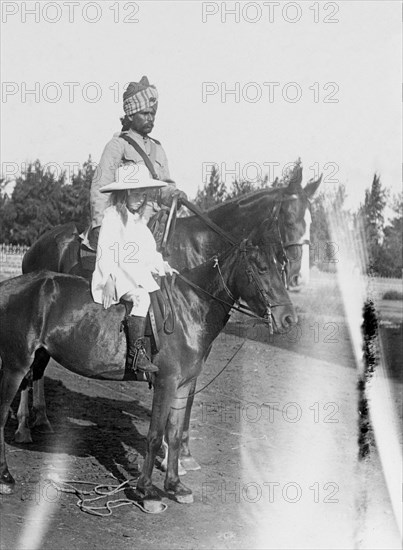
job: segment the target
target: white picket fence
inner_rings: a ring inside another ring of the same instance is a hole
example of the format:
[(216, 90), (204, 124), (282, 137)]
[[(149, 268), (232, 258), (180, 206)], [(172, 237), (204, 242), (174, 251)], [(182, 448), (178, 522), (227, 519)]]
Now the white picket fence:
[(24, 245), (12, 245), (0, 243), (0, 275), (4, 278), (13, 277), (21, 274), (21, 270), (22, 260), (25, 253), (29, 247)]

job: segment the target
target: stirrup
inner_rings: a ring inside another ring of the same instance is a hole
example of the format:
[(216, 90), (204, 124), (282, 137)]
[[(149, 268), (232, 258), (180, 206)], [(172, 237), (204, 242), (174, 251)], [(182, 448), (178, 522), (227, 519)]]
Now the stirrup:
[(159, 372), (159, 368), (153, 364), (148, 356), (146, 351), (144, 342), (144, 338), (138, 338), (134, 345), (135, 347), (135, 352), (133, 356), (132, 364), (131, 368), (135, 371), (134, 372), (138, 371), (146, 373), (155, 373)]

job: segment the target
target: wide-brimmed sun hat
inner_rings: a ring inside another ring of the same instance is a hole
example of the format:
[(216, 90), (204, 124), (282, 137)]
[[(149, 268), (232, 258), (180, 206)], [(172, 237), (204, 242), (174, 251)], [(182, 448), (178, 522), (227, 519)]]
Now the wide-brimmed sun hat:
[(158, 188), (167, 186), (167, 183), (160, 180), (153, 179), (148, 169), (144, 164), (136, 163), (125, 163), (116, 170), (115, 177), (115, 181), (100, 188), (99, 191), (105, 193), (122, 190), (146, 188)]

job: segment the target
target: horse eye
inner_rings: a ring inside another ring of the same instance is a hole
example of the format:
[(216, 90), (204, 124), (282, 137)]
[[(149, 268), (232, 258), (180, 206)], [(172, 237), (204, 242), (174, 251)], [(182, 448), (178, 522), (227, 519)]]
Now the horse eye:
[(260, 256), (257, 254), (254, 259), (256, 266), (257, 269), (260, 274), (263, 274), (267, 272), (268, 271), (268, 267), (266, 263), (262, 260)]

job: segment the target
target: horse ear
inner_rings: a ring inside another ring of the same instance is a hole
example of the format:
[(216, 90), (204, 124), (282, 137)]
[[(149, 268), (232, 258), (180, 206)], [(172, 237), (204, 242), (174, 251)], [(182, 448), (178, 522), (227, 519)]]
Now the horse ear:
[(285, 190), (286, 194), (294, 194), (301, 190), (302, 174), (302, 166), (300, 160), (298, 160), (292, 170), (289, 176), (289, 183)]
[(306, 195), (309, 199), (314, 195), (318, 188), (322, 180), (322, 178), (323, 174), (321, 174), (318, 180), (314, 181), (310, 180), (307, 184), (304, 189), (304, 191)]

